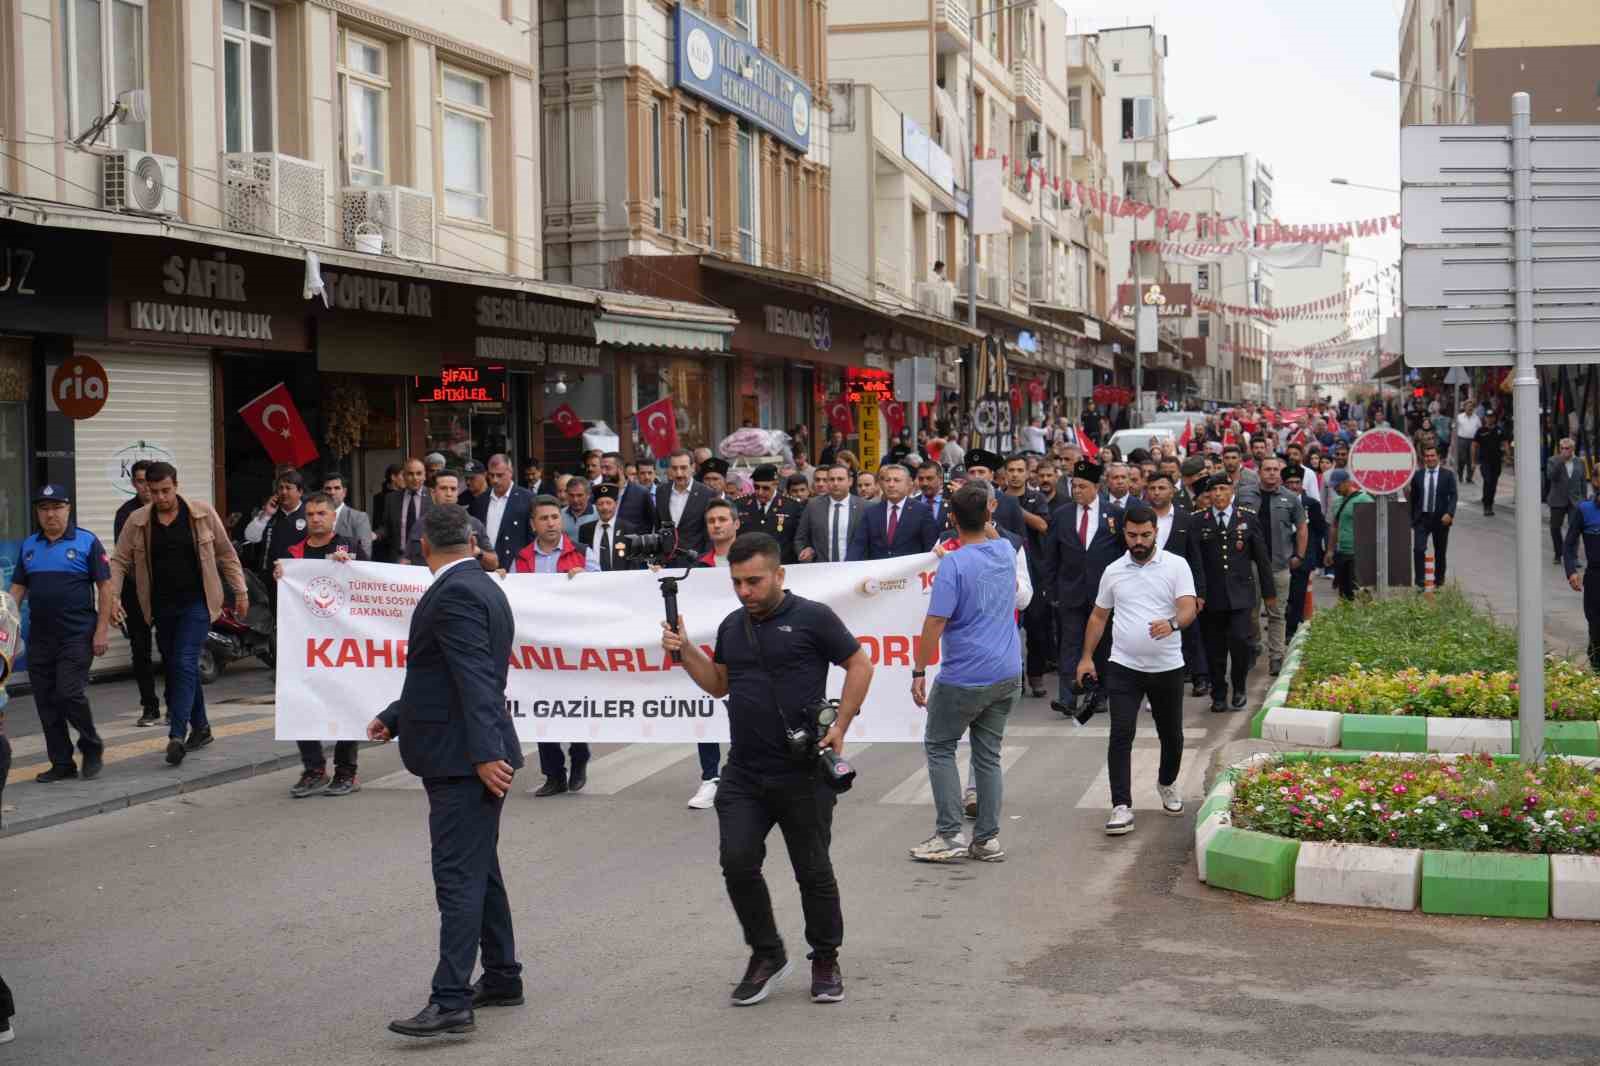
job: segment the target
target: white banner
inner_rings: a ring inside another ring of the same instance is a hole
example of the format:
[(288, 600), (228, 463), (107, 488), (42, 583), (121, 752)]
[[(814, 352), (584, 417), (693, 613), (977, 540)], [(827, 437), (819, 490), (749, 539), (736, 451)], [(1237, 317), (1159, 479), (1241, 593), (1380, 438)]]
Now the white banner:
[[(506, 698), (523, 742), (584, 741), (597, 743), (727, 741), (728, 726), (724, 702), (707, 697), (660, 647), (660, 624), (665, 614), (656, 575), (645, 571), (556, 575), (509, 575), (503, 584), (517, 621)], [(412, 609), (433, 580), (426, 567), (286, 559), (279, 588), (276, 739), (364, 739), (369, 720), (400, 696)], [(786, 588), (832, 607), (868, 653), (876, 669), (868, 699), (850, 734), (853, 740), (921, 741), (924, 715), (909, 696), (914, 645), (922, 629), (936, 560), (931, 554), (870, 562), (796, 565), (785, 569)], [(699, 568), (679, 584), (678, 605), (692, 639), (710, 652), (722, 619), (740, 607), (726, 572)], [(833, 669), (827, 693), (836, 699), (845, 675)]]
[(971, 209), (972, 226), (975, 233), (982, 235), (1010, 232), (1010, 224), (1004, 219), (1002, 207), (1002, 195), (1005, 176), (1000, 159), (980, 159), (975, 161), (974, 172), (974, 192)]

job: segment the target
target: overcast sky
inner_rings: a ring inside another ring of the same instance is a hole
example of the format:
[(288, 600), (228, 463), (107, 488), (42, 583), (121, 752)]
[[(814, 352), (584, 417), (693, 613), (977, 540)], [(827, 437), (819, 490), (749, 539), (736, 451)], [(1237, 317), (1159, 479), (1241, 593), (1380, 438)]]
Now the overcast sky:
[[(1169, 148), (1173, 157), (1255, 153), (1275, 175), (1274, 211), (1283, 223), (1345, 222), (1399, 211), (1397, 194), (1331, 185), (1330, 178), (1398, 189), (1398, 97), (1396, 85), (1371, 78), (1372, 69), (1396, 70), (1401, 0), (1346, 0), (1318, 4), (1277, 0), (1224, 0), (1204, 5), (1193, 0), (1064, 0), (1071, 32), (1090, 32), (1109, 27), (1150, 24), (1170, 38), (1166, 74), (1167, 105), (1174, 128), (1205, 114), (1217, 114), (1217, 122), (1174, 134)], [(1400, 241), (1394, 234), (1354, 242), (1353, 251), (1389, 263), (1399, 258)], [(1372, 266), (1358, 260), (1350, 273), (1357, 279), (1370, 275)]]

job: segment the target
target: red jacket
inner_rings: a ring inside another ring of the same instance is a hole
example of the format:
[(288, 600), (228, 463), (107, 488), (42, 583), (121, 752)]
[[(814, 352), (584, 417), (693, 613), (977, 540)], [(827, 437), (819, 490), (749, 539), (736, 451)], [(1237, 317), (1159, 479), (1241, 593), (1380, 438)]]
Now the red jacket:
[[(563, 573), (585, 570), (587, 551), (563, 534), (561, 545), (557, 559), (557, 573)], [(513, 572), (520, 573), (534, 573), (536, 564), (535, 556), (537, 545), (536, 539), (523, 548), (516, 557)]]
[[(335, 550), (343, 549), (352, 556), (358, 556), (359, 552), (352, 542), (342, 537), (334, 537), (330, 542), (329, 546)], [(309, 536), (289, 546), (287, 550), (290, 557), (297, 558), (304, 558)]]

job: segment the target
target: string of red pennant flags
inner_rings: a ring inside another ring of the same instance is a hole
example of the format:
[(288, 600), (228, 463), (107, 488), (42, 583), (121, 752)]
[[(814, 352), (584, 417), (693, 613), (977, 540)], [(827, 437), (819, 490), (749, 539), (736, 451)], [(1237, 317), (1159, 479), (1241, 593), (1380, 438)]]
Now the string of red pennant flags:
[[(1258, 308), (1212, 300), (1197, 295), (1193, 303), (1197, 309), (1214, 311), (1239, 316), (1247, 316), (1276, 321), (1344, 317), (1349, 304), (1361, 296), (1371, 292), (1374, 285), (1381, 285), (1399, 273), (1399, 264), (1393, 264), (1359, 283), (1353, 284), (1338, 292), (1313, 301), (1273, 308)], [(1155, 242), (1139, 242), (1147, 247)]]
[(1273, 314), (1271, 309), (1261, 309), (1251, 310), (1239, 305), (1221, 303), (1196, 296), (1193, 302), (1194, 309), (1200, 313), (1211, 312), (1266, 321), (1305, 321), (1326, 319), (1354, 322), (1368, 322), (1379, 316), (1378, 309), (1371, 307), (1364, 307), (1353, 310), (1325, 311), (1286, 316)]

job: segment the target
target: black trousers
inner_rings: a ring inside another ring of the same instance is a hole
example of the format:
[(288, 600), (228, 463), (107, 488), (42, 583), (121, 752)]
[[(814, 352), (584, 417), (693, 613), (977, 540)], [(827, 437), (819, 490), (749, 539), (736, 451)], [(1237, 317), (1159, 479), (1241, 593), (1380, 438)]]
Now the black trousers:
[[(1058, 613), (1059, 647), (1058, 663), (1059, 677), (1059, 701), (1070, 706), (1075, 705), (1076, 699), (1074, 691), (1075, 673), (1082, 654), (1087, 624), (1094, 606), (1090, 604), (1082, 607), (1062, 607)], [(1092, 656), (1097, 677), (1104, 677), (1111, 649), (1112, 618), (1109, 614), (1102, 637)]]
[(1291, 639), (1304, 619), (1304, 606), (1309, 583), (1313, 570), (1303, 568), (1292, 572), (1289, 590), (1289, 599), (1285, 613), (1286, 640)]
[(1578, 518), (1570, 507), (1549, 507), (1549, 525), (1553, 550), (1553, 557), (1559, 559), (1564, 555), (1564, 527), (1567, 520), (1577, 522)]
[(1182, 649), (1186, 669), (1190, 678), (1196, 681), (1209, 679), (1209, 668), (1201, 632), (1201, 627), (1197, 624), (1192, 624), (1181, 631)]
[(1131, 785), (1131, 754), (1142, 699), (1148, 697), (1160, 743), (1159, 785), (1172, 785), (1177, 781), (1183, 752), (1183, 682), (1181, 669), (1146, 674), (1112, 662), (1107, 678), (1111, 723), (1107, 757), (1107, 766), (1112, 805), (1132, 806)]
[(521, 992), (521, 965), (516, 960), (511, 911), (499, 864), (497, 850), (503, 799), (494, 797), (476, 776), (423, 779), (428, 798), (432, 870), (440, 919), (440, 958), (433, 977), (430, 1001), (448, 1012), (471, 1007), (473, 968), (481, 947), (486, 988)]
[(1051, 655), (1057, 648), (1054, 630), (1054, 613), (1042, 595), (1036, 594), (1022, 614), (1026, 640), (1026, 652), (1025, 673), (1029, 679), (1039, 679), (1047, 672)]
[(1431, 537), (1435, 561), (1435, 585), (1441, 588), (1445, 582), (1448, 542), (1451, 527), (1443, 524), (1441, 514), (1420, 515), (1419, 524), (1413, 527), (1414, 585), (1420, 589), (1425, 587), (1425, 558), (1428, 542)]
[(1340, 598), (1347, 601), (1355, 598), (1356, 587), (1355, 572), (1355, 560), (1354, 556), (1336, 553), (1334, 559), (1334, 587)]
[[(302, 740), (297, 743), (304, 767), (308, 770), (326, 770), (326, 755), (323, 743), (316, 740)], [(334, 745), (333, 761), (336, 769), (347, 769), (354, 772), (357, 768), (358, 741), (336, 741)]]
[(1482, 477), (1482, 496), (1484, 513), (1488, 514), (1492, 512), (1494, 504), (1494, 499), (1498, 481), (1501, 474), (1501, 466), (1481, 466), (1480, 470)]
[(78, 747), (87, 762), (100, 759), (105, 747), (96, 730), (86, 690), (92, 655), (92, 634), (66, 637), (35, 632), (28, 649), (28, 671), (51, 766), (64, 770), (74, 768), (74, 747), (68, 729), (69, 725), (79, 732)]
[[(0, 812), (4, 811), (3, 800), (3, 794), (5, 785), (12, 763), (12, 750), (9, 740), (4, 733), (0, 731)], [(3, 813), (0, 813), (0, 826), (3, 826)]]
[(1600, 578), (1591, 579), (1591, 570), (1584, 570), (1583, 597), (1584, 610), (1588, 627), (1588, 654), (1592, 669), (1600, 673)]
[(807, 943), (819, 958), (835, 957), (843, 939), (843, 921), (839, 890), (830, 860), (831, 826), (836, 795), (811, 768), (783, 774), (761, 774), (731, 762), (724, 766), (715, 804), (719, 822), (721, 868), (728, 893), (751, 952), (768, 957), (782, 955), (785, 950), (774, 919), (769, 890), (762, 874), (767, 838), (775, 825), (781, 830), (800, 891)]
[[(568, 777), (567, 762), (559, 743), (539, 742), (537, 746), (540, 769), (544, 775), (564, 782)], [(589, 744), (580, 742), (576, 742), (569, 745), (572, 767), (574, 771), (587, 767), (591, 754)]]
[(153, 660), (154, 637), (152, 626), (144, 617), (138, 603), (136, 588), (129, 579), (125, 583), (122, 600), (128, 609), (124, 630), (130, 645), (133, 671), (140, 695), (141, 708), (146, 712), (159, 714), (162, 704), (156, 693)]
[(1212, 608), (1209, 604), (1200, 617), (1207, 658), (1211, 673), (1213, 703), (1224, 701), (1228, 694), (1230, 679), (1234, 693), (1245, 691), (1250, 661), (1250, 617), (1255, 608), (1228, 609)]
[(0, 979), (0, 1022), (7, 1022), (15, 1013), (15, 1007), (12, 993), (2, 976)]

